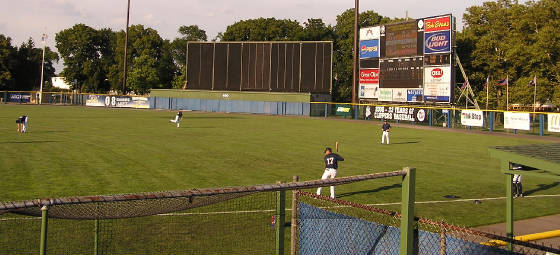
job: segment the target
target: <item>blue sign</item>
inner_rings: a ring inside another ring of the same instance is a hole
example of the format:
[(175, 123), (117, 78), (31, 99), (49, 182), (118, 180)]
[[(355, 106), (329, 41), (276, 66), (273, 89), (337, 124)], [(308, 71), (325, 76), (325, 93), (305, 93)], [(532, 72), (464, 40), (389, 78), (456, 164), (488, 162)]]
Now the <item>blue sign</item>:
[(424, 96), (424, 100), (427, 101), (444, 102), (449, 102), (449, 96)]
[(374, 40), (370, 40), (360, 41), (360, 59), (371, 58), (378, 58), (379, 56), (379, 40), (375, 39)]
[(450, 31), (448, 30), (446, 31), (441, 31), (429, 33), (424, 33), (424, 51), (426, 54), (435, 53), (445, 53), (451, 51), (451, 42)]
[(407, 91), (407, 102), (420, 102), (422, 101), (423, 91), (422, 89), (410, 89), (408, 90)]
[(30, 103), (31, 101), (31, 94), (29, 93), (10, 93), (9, 100), (9, 102), (24, 103)]

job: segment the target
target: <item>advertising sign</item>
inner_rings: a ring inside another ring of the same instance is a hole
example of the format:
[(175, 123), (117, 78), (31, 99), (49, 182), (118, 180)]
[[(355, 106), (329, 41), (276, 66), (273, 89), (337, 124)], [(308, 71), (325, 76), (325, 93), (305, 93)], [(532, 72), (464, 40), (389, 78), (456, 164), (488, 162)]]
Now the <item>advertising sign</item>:
[(361, 70), (360, 71), (360, 79), (359, 83), (362, 84), (362, 83), (375, 84), (379, 84), (379, 69), (363, 69)]
[(30, 103), (31, 101), (31, 94), (29, 93), (10, 93), (8, 101), (10, 102), (23, 103)]
[(406, 102), (407, 100), (407, 89), (402, 89), (398, 88), (400, 89), (393, 89), (393, 97), (392, 101), (397, 102)]
[(418, 109), (405, 107), (395, 107), (375, 106), (374, 118), (379, 119), (396, 120), (403, 121), (407, 121), (424, 122), (426, 119), (426, 110), (422, 109)]
[(359, 92), (360, 98), (374, 99), (379, 97), (379, 85), (377, 84), (360, 84), (360, 94)]
[(374, 27), (369, 27), (360, 29), (360, 35), (359, 39), (362, 40), (368, 40), (379, 39), (380, 37), (380, 27), (378, 26)]
[(337, 104), (336, 107), (336, 115), (343, 116), (347, 116), (351, 115), (351, 106), (347, 105)]
[(375, 39), (376, 40), (370, 40), (360, 41), (360, 59), (369, 58), (375, 58), (379, 57), (379, 40)]
[(380, 88), (379, 91), (379, 96), (378, 100), (381, 101), (392, 101), (393, 97), (392, 93), (393, 91), (392, 89), (388, 88)]
[(147, 97), (142, 97), (120, 96), (93, 95), (88, 95), (86, 102), (86, 106), (101, 106), (105, 107), (128, 108), (142, 108), (146, 109), (149, 108), (149, 102)]
[(451, 92), (451, 66), (431, 66), (424, 68), (424, 100), (429, 101), (447, 102), (450, 100)]
[(423, 97), (423, 90), (421, 89), (408, 89), (407, 92), (407, 102), (421, 102)]
[(468, 110), (464, 110), (462, 111), (461, 112), (461, 124), (465, 126), (470, 126), (483, 127), (483, 113), (482, 111)]
[(396, 57), (413, 56), (417, 55), (417, 51), (418, 31), (416, 19), (412, 21), (395, 24), (389, 24), (385, 26), (385, 57)]
[(548, 117), (548, 131), (551, 132), (560, 132), (560, 114), (550, 114), (546, 117)]
[(441, 31), (430, 33), (424, 33), (424, 54), (441, 53), (449, 53), (451, 50), (451, 40), (450, 31), (449, 30), (445, 31)]
[(530, 114), (528, 113), (504, 112), (504, 128), (508, 129), (529, 130), (530, 130)]
[(444, 16), (442, 17), (432, 18), (424, 20), (424, 31), (427, 32), (439, 31), (446, 30), (450, 30), (451, 28), (451, 16)]

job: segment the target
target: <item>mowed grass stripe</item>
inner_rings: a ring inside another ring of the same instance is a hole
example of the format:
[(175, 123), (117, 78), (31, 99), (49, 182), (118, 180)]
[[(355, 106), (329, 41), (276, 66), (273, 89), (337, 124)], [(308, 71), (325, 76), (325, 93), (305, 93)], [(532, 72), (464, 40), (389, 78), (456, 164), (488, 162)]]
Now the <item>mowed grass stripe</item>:
[[(443, 196), (451, 194), (465, 198), (504, 196), (504, 176), (499, 171), (499, 162), (489, 158), (487, 148), (491, 146), (530, 144), (543, 142), (513, 137), (509, 138), (398, 127), (392, 128), (390, 145), (380, 145), (380, 122), (351, 122), (314, 118), (214, 113), (186, 112), (180, 129), (168, 122), (176, 113), (171, 111), (48, 106), (0, 105), (0, 145), (3, 151), (0, 155), (3, 177), (0, 201), (66, 196), (127, 193), (260, 184), (291, 180), (294, 174), (302, 180), (318, 179), (323, 171), (323, 148), (340, 141), (340, 153), (346, 160), (340, 164), (339, 175), (344, 176), (398, 170), (405, 166), (417, 167), (417, 201), (442, 200)], [(479, 205), (441, 205), (419, 206), (418, 215), (440, 217), (466, 225), (499, 222), (505, 209), (485, 203)], [(387, 178), (336, 187), (338, 197), (360, 203), (373, 204), (400, 201), (400, 178)], [(526, 177), (523, 188), (535, 195), (560, 193), (558, 181)], [(519, 202), (522, 217), (533, 217), (560, 212), (560, 201), (550, 199), (534, 207)], [(15, 130), (15, 119), (22, 114), (30, 115), (30, 133), (18, 134)], [(480, 209), (490, 210), (487, 216), (469, 213)]]

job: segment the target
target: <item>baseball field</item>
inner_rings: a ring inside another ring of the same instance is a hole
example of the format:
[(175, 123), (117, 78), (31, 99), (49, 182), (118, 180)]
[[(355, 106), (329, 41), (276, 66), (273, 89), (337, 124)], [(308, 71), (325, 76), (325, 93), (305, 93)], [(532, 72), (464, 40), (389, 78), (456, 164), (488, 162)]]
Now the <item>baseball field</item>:
[[(2, 181), (0, 200), (7, 201), (66, 196), (111, 194), (264, 184), (291, 180), (295, 174), (302, 180), (319, 179), (324, 170), (323, 151), (326, 146), (334, 147), (336, 140), (340, 143), (339, 154), (346, 158), (339, 166), (338, 176), (346, 176), (397, 170), (407, 166), (417, 168), (416, 201), (421, 203), (417, 204), (417, 215), (465, 226), (477, 226), (505, 221), (505, 176), (499, 172), (499, 161), (489, 158), (487, 149), (492, 146), (542, 143), (547, 141), (510, 136), (495, 136), (447, 131), (443, 129), (417, 129), (407, 125), (395, 125), (391, 131), (391, 145), (381, 145), (380, 121), (344, 121), (332, 119), (213, 113), (185, 112), (180, 129), (168, 121), (176, 114), (170, 111), (94, 108), (63, 106), (0, 105), (0, 132)], [(560, 183), (553, 180), (525, 177), (522, 182), (526, 197), (515, 200), (516, 219), (528, 218), (560, 213)], [(337, 198), (394, 210), (400, 209), (400, 178), (389, 178), (344, 185), (336, 188)], [(15, 119), (21, 115), (29, 115), (29, 130), (26, 134), (16, 133)]]

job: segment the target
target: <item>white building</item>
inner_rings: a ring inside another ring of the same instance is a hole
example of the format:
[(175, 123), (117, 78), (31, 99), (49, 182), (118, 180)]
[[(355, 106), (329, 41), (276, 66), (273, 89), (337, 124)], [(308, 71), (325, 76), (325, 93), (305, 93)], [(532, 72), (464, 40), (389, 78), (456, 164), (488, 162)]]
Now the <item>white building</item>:
[(52, 83), (53, 87), (56, 87), (62, 89), (71, 89), (69, 83), (67, 83), (64, 77), (52, 77)]

